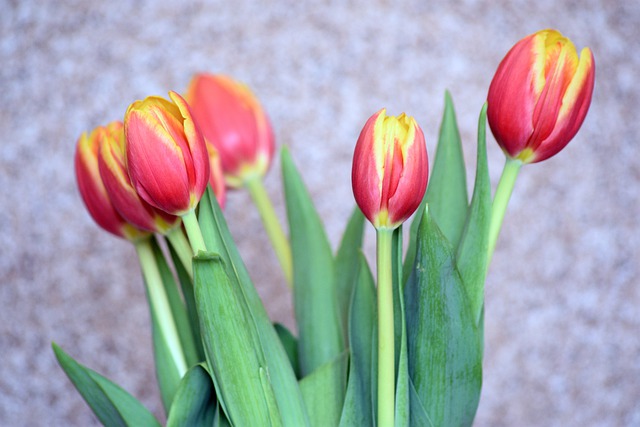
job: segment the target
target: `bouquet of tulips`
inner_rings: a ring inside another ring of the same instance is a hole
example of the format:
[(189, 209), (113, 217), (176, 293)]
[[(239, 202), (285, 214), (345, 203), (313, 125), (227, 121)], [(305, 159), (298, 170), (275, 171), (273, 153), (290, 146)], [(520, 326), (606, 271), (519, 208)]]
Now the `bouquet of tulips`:
[[(499, 65), (479, 117), (474, 188), (469, 201), (461, 142), (451, 97), (447, 94), (431, 177), (423, 131), (410, 115), (388, 116), (383, 108), (368, 119), (357, 141), (353, 158), (352, 183), (356, 204), (336, 254), (331, 251), (321, 220), (288, 150), (280, 150), (289, 233), (285, 233), (261, 182), (276, 151), (268, 115), (247, 87), (227, 77), (204, 74), (195, 76), (184, 96), (170, 91), (169, 100), (151, 96), (128, 107), (123, 122), (115, 122), (80, 136), (74, 165), (81, 194), (90, 214), (102, 228), (133, 243), (139, 257), (150, 309), (156, 372), (168, 426), (470, 426), (473, 421), (481, 393), (485, 278), (509, 199), (521, 166), (545, 160), (559, 152), (577, 133), (589, 109), (594, 83), (594, 57), (588, 48), (578, 54), (571, 42), (555, 30), (543, 30), (518, 41)], [(222, 215), (226, 188), (245, 188), (250, 192), (292, 291), (298, 335), (270, 321)], [(124, 389), (74, 360), (54, 343), (53, 348), (60, 365), (102, 423), (108, 426), (157, 426), (160, 422)], [(485, 139), (486, 121), (506, 156), (505, 168), (493, 198), (489, 178)], [(366, 218), (376, 229), (375, 277), (361, 249)], [(408, 241), (403, 244), (402, 224), (413, 215)]]

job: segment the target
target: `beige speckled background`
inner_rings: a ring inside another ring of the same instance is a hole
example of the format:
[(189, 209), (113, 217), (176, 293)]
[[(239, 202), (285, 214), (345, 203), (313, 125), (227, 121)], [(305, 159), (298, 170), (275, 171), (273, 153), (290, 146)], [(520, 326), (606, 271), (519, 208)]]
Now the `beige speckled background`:
[[(353, 204), (349, 180), (351, 156), (357, 135), (368, 116), (385, 105), (392, 115), (407, 110), (424, 128), (432, 159), (445, 87), (453, 91), (467, 159), (474, 159), (476, 118), (495, 68), (510, 46), (523, 36), (546, 27), (557, 27), (580, 47), (591, 46), (598, 67), (592, 108), (577, 138), (555, 159), (522, 170), (487, 282), (485, 383), (476, 426), (640, 426), (640, 155), (638, 147), (640, 3), (631, 1), (417, 1), (231, 2), (107, 1), (0, 1), (0, 8), (0, 299), (0, 426), (92, 425), (97, 423), (55, 362), (49, 343), (54, 339), (73, 356), (124, 386), (157, 414), (162, 413), (151, 362), (149, 319), (133, 247), (98, 230), (84, 209), (75, 186), (72, 163), (75, 140), (82, 131), (121, 117), (130, 101), (185, 88), (192, 73), (202, 70), (227, 73), (247, 82), (263, 101), (272, 118), (279, 144), (289, 145), (325, 221), (334, 248)], [(246, 193), (235, 193), (228, 201), (228, 220), (273, 318), (292, 325), (290, 297)], [(265, 182), (283, 215), (278, 161)], [(504, 159), (490, 137), (489, 158), (494, 186)]]

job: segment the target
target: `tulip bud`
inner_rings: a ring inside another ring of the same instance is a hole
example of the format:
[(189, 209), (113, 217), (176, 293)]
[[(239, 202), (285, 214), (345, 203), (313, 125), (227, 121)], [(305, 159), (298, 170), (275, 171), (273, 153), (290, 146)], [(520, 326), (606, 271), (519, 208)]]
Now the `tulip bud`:
[(220, 155), (224, 175), (228, 186), (235, 188), (241, 187), (246, 180), (254, 176), (262, 176), (267, 172), (274, 154), (275, 146), (273, 132), (268, 118), (257, 99), (247, 86), (222, 75), (198, 74), (192, 80), (187, 91), (186, 98), (192, 108), (193, 114), (201, 128), (208, 142), (214, 145)]
[(368, 120), (359, 137), (355, 149), (352, 172), (352, 183), (355, 199), (362, 212), (377, 229), (384, 228), (395, 229), (410, 217), (422, 201), (427, 186), (428, 176), (428, 159), (423, 132), (412, 117), (403, 114), (398, 117), (386, 116), (386, 110), (382, 109)]
[(99, 148), (102, 140), (113, 131), (114, 123), (106, 127), (96, 127), (89, 135), (85, 132), (78, 139), (75, 156), (75, 172), (79, 190), (82, 198), (90, 214), (97, 224), (107, 231), (119, 237), (134, 241), (150, 234), (137, 228), (128, 223), (116, 210), (113, 205), (104, 185), (99, 172), (98, 159)]
[(141, 101), (137, 101), (130, 105), (125, 115), (124, 125), (126, 141), (126, 162), (132, 184), (141, 198), (151, 205), (172, 215), (181, 216), (194, 209), (206, 188), (210, 175), (209, 160), (204, 138), (194, 120), (189, 107), (182, 97), (174, 92), (169, 92), (171, 101), (158, 97), (149, 97)]
[(116, 210), (130, 223), (141, 229), (164, 234), (179, 223), (180, 218), (155, 208), (142, 200), (133, 187), (126, 168), (125, 159), (125, 143), (124, 128), (122, 122), (113, 122), (108, 127), (109, 131), (105, 135), (100, 145), (98, 156), (98, 164), (100, 175), (109, 196)]
[(507, 156), (529, 163), (539, 162), (556, 154), (565, 147), (578, 131), (584, 120), (590, 105), (594, 84), (595, 67), (592, 53), (587, 47), (582, 50), (580, 57), (571, 41), (554, 30), (543, 30), (523, 38), (511, 49), (499, 65), (488, 92), (488, 122), (497, 141)]

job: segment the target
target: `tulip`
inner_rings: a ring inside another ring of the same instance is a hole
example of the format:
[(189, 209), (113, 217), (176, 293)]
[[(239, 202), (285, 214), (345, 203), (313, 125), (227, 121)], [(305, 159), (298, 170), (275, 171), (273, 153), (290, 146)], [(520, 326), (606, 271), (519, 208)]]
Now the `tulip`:
[(171, 101), (158, 97), (149, 97), (141, 101), (137, 101), (130, 105), (125, 115), (124, 126), (126, 141), (126, 162), (132, 184), (141, 198), (151, 205), (172, 215), (181, 216), (193, 211), (202, 196), (210, 177), (209, 160), (204, 138), (193, 118), (189, 107), (183, 98), (175, 92), (169, 92)]
[(291, 252), (288, 240), (280, 224), (272, 204), (262, 182), (263, 177), (269, 169), (275, 150), (274, 135), (268, 118), (260, 103), (247, 86), (226, 76), (202, 73), (195, 75), (192, 79), (185, 95), (208, 143), (218, 152), (226, 185), (231, 188), (246, 187), (250, 193), (284, 272), (288, 284), (292, 283), (292, 269)]
[(131, 182), (125, 163), (125, 143), (124, 128), (122, 122), (113, 122), (108, 126), (109, 131), (105, 135), (102, 141), (98, 155), (98, 162), (99, 172), (107, 192), (116, 210), (130, 223), (141, 229), (165, 234), (179, 223), (179, 218), (168, 214), (150, 205), (139, 197)]
[(363, 213), (375, 228), (396, 228), (410, 217), (420, 204), (426, 189), (428, 177), (428, 159), (423, 132), (412, 117), (403, 114), (398, 117), (386, 116), (386, 110), (382, 109), (371, 117), (364, 126), (356, 145), (353, 161), (352, 176), (353, 191), (357, 203)]
[(78, 187), (82, 198), (90, 214), (97, 224), (105, 230), (119, 237), (132, 241), (137, 241), (149, 235), (146, 231), (141, 230), (127, 222), (116, 210), (107, 192), (99, 172), (98, 159), (99, 148), (102, 141), (112, 133), (117, 126), (113, 123), (105, 127), (97, 127), (89, 135), (85, 132), (78, 138), (75, 156), (75, 170)]
[(378, 337), (377, 368), (378, 387), (377, 394), (377, 425), (381, 427), (390, 427), (394, 425), (395, 397), (395, 347), (392, 264), (393, 236), (394, 230), (410, 217), (419, 206), (425, 193), (428, 177), (428, 157), (423, 133), (413, 118), (403, 114), (399, 116), (386, 116), (386, 110), (382, 109), (371, 117), (365, 125), (357, 141), (353, 160), (352, 177), (353, 192), (357, 203), (363, 213), (376, 229), (376, 241)]
[(594, 84), (595, 68), (593, 54), (588, 48), (584, 48), (579, 57), (571, 41), (555, 30), (543, 30), (523, 38), (511, 49), (499, 65), (488, 92), (488, 121), (496, 140), (508, 157), (527, 163), (539, 162), (556, 154), (566, 146), (575, 135), (585, 119), (591, 100)]
[(233, 188), (238, 188), (244, 185), (245, 181), (255, 176), (263, 177), (270, 166), (275, 151), (274, 135), (268, 118), (260, 103), (247, 86), (223, 75), (197, 74), (191, 81), (185, 97), (192, 108), (193, 114), (208, 142), (214, 145), (219, 153), (227, 185)]

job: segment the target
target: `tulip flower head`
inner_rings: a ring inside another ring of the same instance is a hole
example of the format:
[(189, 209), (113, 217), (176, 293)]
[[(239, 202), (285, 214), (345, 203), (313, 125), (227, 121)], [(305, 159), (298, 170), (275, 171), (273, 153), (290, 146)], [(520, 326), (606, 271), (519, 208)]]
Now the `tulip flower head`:
[(507, 156), (528, 163), (540, 162), (556, 154), (566, 146), (575, 135), (585, 119), (592, 97), (595, 69), (593, 54), (588, 48), (584, 48), (579, 56), (571, 41), (555, 30), (543, 30), (523, 38), (511, 49), (499, 65), (488, 92), (488, 122), (497, 141)]
[(131, 182), (125, 163), (125, 142), (124, 127), (122, 122), (113, 122), (110, 126), (111, 131), (103, 137), (98, 155), (98, 164), (100, 175), (109, 196), (116, 210), (130, 223), (141, 229), (164, 234), (179, 224), (179, 217), (173, 216), (151, 206), (138, 195)]
[(149, 97), (141, 101), (137, 101), (130, 105), (125, 115), (124, 125), (126, 141), (126, 162), (132, 184), (141, 198), (151, 205), (172, 215), (181, 216), (193, 210), (202, 196), (210, 177), (209, 159), (204, 138), (193, 118), (189, 107), (183, 98), (175, 92), (169, 92), (171, 101), (158, 97)]
[(208, 143), (212, 144), (218, 151), (227, 185), (233, 188), (241, 187), (247, 179), (256, 176), (262, 176), (267, 172), (274, 154), (275, 147), (273, 131), (268, 118), (260, 103), (247, 86), (223, 75), (199, 74), (192, 79), (185, 96), (192, 109), (194, 117), (200, 126)]
[(412, 117), (403, 114), (397, 117), (386, 115), (386, 110), (382, 109), (371, 117), (364, 126), (356, 145), (353, 161), (352, 174), (352, 185), (356, 202), (367, 219), (377, 228), (396, 228), (409, 218), (418, 207), (426, 190), (428, 178), (428, 159), (423, 132)]
[(99, 149), (102, 141), (121, 130), (117, 123), (113, 123), (105, 127), (97, 127), (90, 134), (84, 133), (78, 139), (75, 156), (75, 170), (78, 187), (82, 198), (90, 214), (97, 224), (105, 230), (119, 237), (132, 241), (138, 240), (150, 234), (130, 224), (116, 210), (107, 192), (99, 172), (98, 157)]

